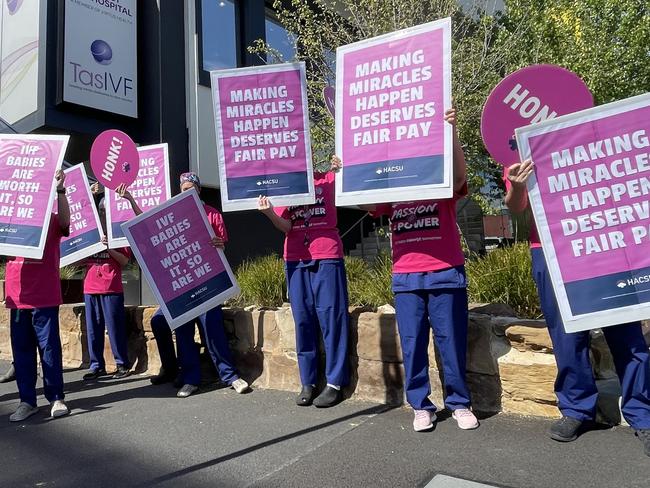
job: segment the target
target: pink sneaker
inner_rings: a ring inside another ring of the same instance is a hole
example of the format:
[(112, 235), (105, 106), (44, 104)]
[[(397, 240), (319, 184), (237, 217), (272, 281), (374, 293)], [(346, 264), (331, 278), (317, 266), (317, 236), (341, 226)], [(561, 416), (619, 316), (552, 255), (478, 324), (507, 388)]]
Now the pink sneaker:
[(463, 408), (452, 411), (452, 416), (457, 422), (459, 428), (463, 430), (470, 430), (475, 429), (480, 425), (476, 417), (472, 412), (472, 411), (466, 408)]
[(436, 420), (436, 416), (434, 412), (431, 412), (427, 410), (418, 410), (414, 409), (414, 416), (413, 427), (416, 432), (426, 431), (433, 428), (433, 424)]

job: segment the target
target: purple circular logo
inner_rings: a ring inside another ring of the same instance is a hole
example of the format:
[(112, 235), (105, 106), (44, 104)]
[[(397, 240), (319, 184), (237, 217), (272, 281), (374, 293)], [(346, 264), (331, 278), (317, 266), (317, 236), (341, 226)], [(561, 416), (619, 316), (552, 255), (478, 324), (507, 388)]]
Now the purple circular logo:
[(7, 8), (8, 10), (10, 15), (14, 15), (20, 8), (23, 2), (23, 0), (6, 0)]
[(109, 65), (112, 60), (112, 49), (109, 44), (105, 41), (99, 39), (92, 42), (90, 49), (93, 57), (97, 63), (104, 65)]
[(532, 65), (517, 71), (507, 76), (493, 89), (484, 106), (481, 121), (481, 135), (486, 148), (494, 160), (507, 167), (520, 161), (514, 134), (514, 129), (593, 107), (593, 97), (586, 85), (575, 73), (555, 65)]

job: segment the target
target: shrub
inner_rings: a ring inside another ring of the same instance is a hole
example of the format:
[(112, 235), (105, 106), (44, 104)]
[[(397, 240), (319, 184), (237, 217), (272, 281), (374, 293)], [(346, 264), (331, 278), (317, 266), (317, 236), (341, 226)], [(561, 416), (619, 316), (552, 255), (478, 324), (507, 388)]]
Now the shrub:
[(466, 264), (469, 286), (468, 290), (470, 302), (485, 303), (504, 303), (510, 305), (520, 317), (529, 318), (538, 318), (542, 316), (536, 288), (532, 276), (530, 253), (527, 244), (521, 243), (508, 247), (495, 250), (482, 257), (474, 256), (468, 260)]
[(229, 304), (242, 306), (253, 305), (264, 307), (277, 307), (282, 305), (287, 294), (286, 289), (283, 260), (274, 254), (267, 256), (261, 257), (246, 261), (236, 269), (235, 274), (242, 291), (240, 296), (232, 300)]
[(365, 306), (376, 307), (387, 304), (393, 304), (393, 299), (391, 288), (391, 267), (392, 265), (390, 256), (386, 254), (380, 254), (374, 262), (370, 265), (360, 258), (346, 257), (346, 268), (348, 279), (348, 288), (350, 305), (357, 306)]

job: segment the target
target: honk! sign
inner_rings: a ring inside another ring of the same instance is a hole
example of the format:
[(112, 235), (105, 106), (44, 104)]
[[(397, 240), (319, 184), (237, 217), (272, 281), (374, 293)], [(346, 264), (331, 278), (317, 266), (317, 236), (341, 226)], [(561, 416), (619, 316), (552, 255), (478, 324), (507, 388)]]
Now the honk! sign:
[(558, 66), (550, 65), (533, 65), (517, 71), (504, 78), (493, 90), (485, 103), (481, 120), (481, 133), (486, 148), (494, 160), (506, 166), (519, 162), (519, 155), (514, 135), (515, 129), (592, 107), (593, 97), (584, 82), (574, 73)]
[(90, 161), (93, 172), (98, 181), (106, 187), (113, 190), (122, 184), (131, 185), (138, 175), (139, 161), (139, 154), (135, 144), (128, 135), (118, 130), (112, 129), (103, 132), (96, 138), (91, 148)]

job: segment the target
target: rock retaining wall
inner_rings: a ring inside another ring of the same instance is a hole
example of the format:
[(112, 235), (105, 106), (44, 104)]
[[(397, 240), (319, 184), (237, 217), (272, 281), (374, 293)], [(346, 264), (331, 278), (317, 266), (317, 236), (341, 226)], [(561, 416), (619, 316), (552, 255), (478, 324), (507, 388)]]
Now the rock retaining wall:
[[(543, 321), (519, 320), (505, 306), (473, 305), (470, 310), (467, 367), (467, 376), (475, 409), (490, 412), (502, 412), (549, 417), (559, 416), (553, 389), (556, 371), (551, 342)], [(224, 310), (225, 324), (237, 365), (244, 377), (253, 383), (253, 387), (296, 391), (300, 388), (295, 347), (294, 326), (289, 306), (276, 309), (234, 308)], [(376, 310), (351, 309), (350, 365), (352, 372), (352, 384), (346, 389), (349, 396), (362, 400), (401, 405), (404, 401), (402, 358), (394, 311), (389, 305)], [(137, 373), (156, 374), (160, 366), (160, 359), (150, 326), (150, 319), (156, 309), (149, 307), (127, 307), (129, 354)], [(621, 419), (618, 403), (619, 389), (612, 359), (601, 332), (592, 332), (592, 359), (600, 393), (599, 418), (609, 423), (619, 423)], [(88, 364), (83, 305), (63, 305), (60, 312), (60, 326), (65, 367), (81, 367)], [(438, 357), (432, 340), (429, 350), (430, 373), (433, 401), (442, 406), (443, 391)], [(10, 359), (9, 313), (3, 309), (0, 321), (0, 358)], [(105, 354), (108, 369), (114, 368), (109, 342), (106, 338)], [(650, 329), (645, 325), (646, 338), (650, 338)]]

